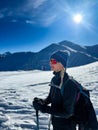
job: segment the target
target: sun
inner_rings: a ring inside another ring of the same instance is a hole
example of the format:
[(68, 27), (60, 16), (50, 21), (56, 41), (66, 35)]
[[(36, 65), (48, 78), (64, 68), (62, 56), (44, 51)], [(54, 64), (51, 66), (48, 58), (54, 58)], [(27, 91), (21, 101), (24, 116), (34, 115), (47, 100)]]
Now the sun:
[(78, 24), (82, 22), (83, 18), (84, 17), (80, 14), (75, 14), (73, 17), (74, 22)]

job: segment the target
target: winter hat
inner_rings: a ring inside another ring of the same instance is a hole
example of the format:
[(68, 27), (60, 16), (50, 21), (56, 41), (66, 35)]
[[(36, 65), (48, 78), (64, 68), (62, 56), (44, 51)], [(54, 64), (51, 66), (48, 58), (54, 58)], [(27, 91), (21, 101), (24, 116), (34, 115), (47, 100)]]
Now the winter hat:
[(57, 51), (52, 54), (50, 58), (50, 59), (54, 59), (61, 63), (64, 67), (65, 69), (67, 65), (67, 60), (70, 54), (70, 52), (69, 51), (65, 51), (59, 50), (61, 51)]

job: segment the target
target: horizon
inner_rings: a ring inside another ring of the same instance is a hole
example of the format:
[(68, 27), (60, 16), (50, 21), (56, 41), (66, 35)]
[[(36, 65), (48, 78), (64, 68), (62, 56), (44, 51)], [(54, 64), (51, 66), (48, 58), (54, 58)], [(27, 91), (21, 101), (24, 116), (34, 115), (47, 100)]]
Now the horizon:
[(53, 43), (58, 43), (58, 42), (66, 40), (82, 46), (90, 46), (98, 44), (98, 33), (97, 35), (98, 29), (98, 18), (97, 13), (98, 5), (98, 1), (96, 0), (93, 2), (90, 0), (84, 1), (86, 0), (80, 1), (82, 0), (75, 0), (74, 2), (71, 0), (59, 0), (61, 1), (55, 0), (35, 0), (37, 1), (31, 0), (13, 0), (8, 1), (4, 0), (0, 0), (0, 53), (11, 52), (21, 52), (28, 51), (37, 52), (48, 46)]

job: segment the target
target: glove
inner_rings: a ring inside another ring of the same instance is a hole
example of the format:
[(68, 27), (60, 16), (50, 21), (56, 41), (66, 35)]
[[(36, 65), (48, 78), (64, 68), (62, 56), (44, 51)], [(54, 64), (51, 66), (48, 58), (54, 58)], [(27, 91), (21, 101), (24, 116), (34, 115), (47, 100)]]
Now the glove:
[(45, 104), (45, 101), (43, 99), (35, 97), (34, 100), (36, 102), (37, 102), (41, 104)]
[(42, 110), (43, 105), (45, 104), (44, 100), (39, 98), (35, 97), (33, 102), (32, 103), (35, 110)]
[(42, 113), (44, 110), (46, 105), (42, 104), (42, 103), (35, 100), (34, 102), (33, 100), (33, 106), (35, 110), (40, 110)]
[(45, 105), (45, 101), (42, 99), (35, 97), (33, 102), (33, 106), (35, 110), (39, 110), (44, 113), (48, 113), (51, 114), (51, 108), (49, 106)]
[(35, 110), (40, 110), (39, 103), (35, 101), (33, 101), (33, 106)]

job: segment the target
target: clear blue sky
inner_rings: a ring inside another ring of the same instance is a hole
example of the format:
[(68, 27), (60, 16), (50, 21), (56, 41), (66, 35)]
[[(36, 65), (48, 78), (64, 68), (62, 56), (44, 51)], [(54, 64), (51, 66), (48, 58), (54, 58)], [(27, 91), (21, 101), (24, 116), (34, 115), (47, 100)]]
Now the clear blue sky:
[[(81, 45), (91, 45), (98, 44), (98, 0), (46, 0), (0, 0), (0, 53), (3, 53), (7, 51), (13, 52), (20, 51), (31, 51), (33, 52), (38, 51), (52, 43), (56, 43), (64, 40), (68, 40)], [(80, 23), (76, 23), (73, 19), (73, 15), (77, 15), (75, 14), (80, 13), (82, 16), (82, 20)]]

